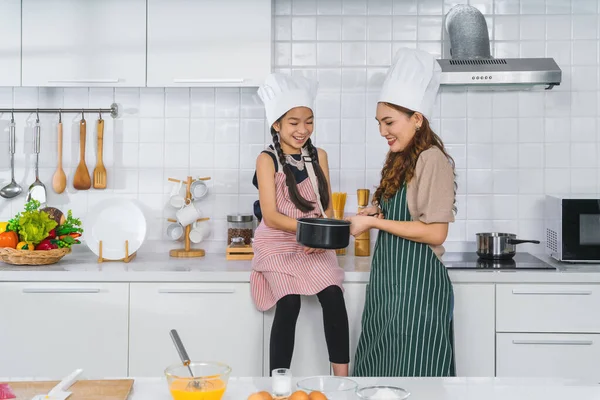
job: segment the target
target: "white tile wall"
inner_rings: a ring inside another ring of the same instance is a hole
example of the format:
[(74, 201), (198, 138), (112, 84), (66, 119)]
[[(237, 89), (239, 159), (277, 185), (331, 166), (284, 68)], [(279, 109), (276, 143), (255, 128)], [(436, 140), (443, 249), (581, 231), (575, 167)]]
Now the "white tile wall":
[[(542, 202), (544, 193), (600, 193), (599, 74), (599, 44), (600, 30), (598, 0), (471, 0), (483, 12), (488, 23), (492, 53), (497, 57), (542, 56), (554, 57), (563, 70), (563, 84), (551, 91), (501, 92), (443, 90), (432, 123), (456, 161), (458, 177), (457, 220), (451, 227), (448, 242), (473, 241), (476, 231), (500, 229), (542, 240)], [(168, 177), (211, 175), (211, 194), (203, 203), (203, 212), (213, 218), (213, 239), (204, 246), (210, 251), (223, 251), (226, 226), (224, 217), (231, 212), (250, 212), (257, 193), (251, 183), (256, 155), (270, 140), (262, 106), (253, 89), (158, 89), (0, 88), (1, 107), (67, 107), (106, 106), (115, 100), (125, 107), (124, 117), (114, 122), (106, 115), (105, 156), (109, 174), (107, 191), (78, 192), (71, 187), (60, 197), (50, 191), (50, 202), (84, 215), (99, 201), (110, 195), (137, 198), (146, 206), (150, 220), (150, 239), (163, 238), (165, 219), (175, 213), (166, 204), (171, 187), (166, 181)], [(448, 42), (443, 40), (443, 16), (455, 2), (443, 0), (274, 0), (274, 70), (286, 73), (299, 74), (320, 79), (317, 101), (315, 142), (329, 152), (333, 191), (348, 191), (347, 212), (356, 209), (356, 188), (375, 188), (387, 145), (378, 135), (374, 115), (377, 93), (396, 48), (404, 46), (428, 50), (437, 57), (448, 54)], [(17, 115), (17, 180), (26, 187), (33, 181), (31, 141), (34, 116)], [(49, 188), (56, 161), (56, 116), (43, 115), (42, 124), (41, 176)], [(64, 161), (70, 180), (78, 160), (78, 115), (64, 116), (65, 132)], [(87, 115), (89, 129), (86, 156), (91, 171), (95, 162), (95, 115)], [(0, 200), (0, 219), (8, 218), (22, 207), (24, 196), (12, 201)], [(8, 158), (1, 157), (0, 185), (9, 180)], [(9, 115), (1, 115), (0, 129), (6, 131)], [(2, 135), (0, 142), (5, 145), (8, 136)]]

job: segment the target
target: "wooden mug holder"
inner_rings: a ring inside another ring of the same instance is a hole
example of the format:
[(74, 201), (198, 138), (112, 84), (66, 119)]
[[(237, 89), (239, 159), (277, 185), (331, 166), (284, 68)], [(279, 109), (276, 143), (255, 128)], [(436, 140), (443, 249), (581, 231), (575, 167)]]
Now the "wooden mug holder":
[(100, 240), (99, 245), (99, 250), (98, 263), (109, 262), (121, 261), (127, 263), (128, 263), (133, 260), (136, 256), (136, 252), (135, 252), (130, 255), (129, 253), (128, 240), (125, 241), (124, 247), (124, 251), (125, 257), (120, 259), (112, 260), (107, 259), (103, 258), (103, 245), (102, 240)]
[[(191, 225), (186, 225), (184, 232), (184, 249), (174, 249), (170, 250), (169, 255), (175, 258), (193, 258), (205, 256), (205, 250), (201, 249), (195, 249), (191, 248), (191, 242), (189, 238), (189, 234), (191, 230)], [(185, 199), (187, 204), (192, 201), (192, 198), (190, 189), (193, 182), (199, 180), (203, 181), (210, 180), (210, 177), (206, 177), (194, 179), (190, 176), (188, 176), (186, 181), (179, 180), (174, 178), (168, 178), (168, 181), (176, 183), (184, 182), (186, 186), (186, 192)], [(211, 218), (199, 218), (196, 222), (207, 221)], [(168, 219), (169, 222), (177, 222), (175, 219)]]

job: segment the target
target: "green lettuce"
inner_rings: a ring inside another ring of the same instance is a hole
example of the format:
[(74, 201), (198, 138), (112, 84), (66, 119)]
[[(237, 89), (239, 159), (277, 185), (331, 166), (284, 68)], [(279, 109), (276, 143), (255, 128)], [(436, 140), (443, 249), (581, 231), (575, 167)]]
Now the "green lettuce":
[(21, 241), (30, 242), (37, 244), (48, 237), (50, 231), (56, 227), (57, 225), (56, 221), (52, 220), (47, 213), (38, 211), (37, 209), (34, 210), (29, 207), (26, 207), (26, 211), (22, 213), (19, 219), (19, 227), (18, 231)]

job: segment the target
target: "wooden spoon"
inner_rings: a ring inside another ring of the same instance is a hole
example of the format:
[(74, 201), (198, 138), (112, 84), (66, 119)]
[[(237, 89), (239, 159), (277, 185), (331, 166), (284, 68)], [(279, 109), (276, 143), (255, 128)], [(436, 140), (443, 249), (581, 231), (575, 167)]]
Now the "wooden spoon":
[(82, 118), (80, 122), (80, 161), (76, 170), (73, 180), (73, 185), (75, 189), (80, 190), (88, 190), (91, 186), (91, 181), (90, 177), (89, 172), (85, 163), (85, 153), (86, 131), (86, 122), (82, 114)]
[(93, 187), (96, 189), (105, 189), (107, 185), (107, 174), (106, 169), (103, 163), (103, 139), (104, 121), (100, 116), (98, 120), (97, 131), (97, 145), (98, 149), (97, 154), (97, 163), (94, 172)]
[(65, 191), (67, 180), (66, 175), (63, 169), (62, 165), (63, 133), (63, 129), (62, 120), (59, 114), (58, 131), (58, 163), (57, 168), (53, 176), (52, 185), (54, 191), (59, 194)]

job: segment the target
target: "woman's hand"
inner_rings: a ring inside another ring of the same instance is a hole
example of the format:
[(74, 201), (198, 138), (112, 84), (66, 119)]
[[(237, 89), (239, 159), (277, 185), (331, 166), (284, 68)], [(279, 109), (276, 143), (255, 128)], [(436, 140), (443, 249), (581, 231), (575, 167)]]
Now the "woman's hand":
[(376, 214), (380, 214), (382, 213), (381, 209), (377, 206), (370, 206), (362, 209), (357, 213), (358, 215), (373, 216)]
[(372, 228), (373, 228), (373, 224), (376, 219), (382, 219), (384, 215), (380, 214), (376, 217), (363, 215), (358, 215), (351, 217), (346, 218), (347, 221), (351, 222), (350, 233), (355, 237)]
[(303, 249), (305, 254), (317, 254), (324, 253), (325, 251), (325, 249), (318, 249), (314, 248), (304, 247), (304, 249)]

